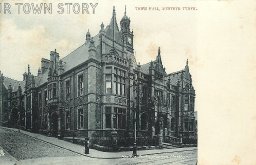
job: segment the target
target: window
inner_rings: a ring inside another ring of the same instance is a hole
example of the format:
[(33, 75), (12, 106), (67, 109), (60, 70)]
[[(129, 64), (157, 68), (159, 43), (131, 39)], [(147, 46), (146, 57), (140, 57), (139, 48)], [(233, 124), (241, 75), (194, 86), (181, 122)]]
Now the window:
[(66, 112), (66, 117), (65, 115), (66, 121), (65, 119), (66, 123), (66, 129), (70, 129), (70, 125), (71, 121), (70, 112), (68, 109)]
[(185, 127), (184, 125), (184, 131), (188, 131), (189, 127), (189, 123), (186, 119), (184, 123)]
[(107, 74), (105, 75), (106, 83), (106, 94), (111, 94), (112, 92), (112, 84), (111, 80), (112, 82), (111, 78), (111, 74)]
[(111, 128), (111, 107), (106, 107), (105, 110), (105, 127), (107, 128)]
[(193, 131), (194, 127), (193, 129), (194, 121), (193, 119), (189, 124), (189, 131)]
[(148, 99), (147, 94), (147, 87), (145, 86), (144, 85), (142, 89), (143, 95), (142, 100), (143, 104), (147, 104), (147, 97)]
[(29, 110), (31, 107), (31, 95), (28, 95), (27, 98), (27, 109)]
[(122, 108), (118, 108), (116, 107), (114, 108), (113, 121), (113, 127), (117, 129), (125, 129), (126, 127), (126, 109)]
[(38, 104), (40, 108), (42, 105), (42, 96), (41, 92), (39, 93), (38, 94)]
[(53, 98), (56, 98), (57, 96), (57, 84), (55, 83), (53, 83)]
[(114, 68), (115, 70), (114, 75), (115, 73), (114, 78), (114, 88), (115, 88), (114, 90), (115, 94), (120, 95), (125, 95), (126, 92), (125, 87), (125, 76), (126, 72), (120, 69), (116, 68)]
[(84, 125), (84, 116), (83, 109), (78, 109), (78, 129), (82, 129)]
[(171, 120), (171, 131), (174, 131), (175, 127), (175, 119), (173, 117)]
[(156, 95), (158, 99), (158, 103), (160, 106), (163, 102), (163, 92), (159, 90), (156, 90)]
[(66, 88), (66, 98), (67, 100), (70, 96), (71, 90), (70, 84), (70, 80), (67, 80), (65, 84)]
[(189, 100), (189, 97), (186, 93), (185, 98), (185, 104), (188, 104)]
[(82, 96), (83, 94), (84, 83), (83, 82), (83, 75), (82, 74), (78, 76), (78, 96)]
[(52, 84), (48, 85), (48, 99), (51, 99), (52, 97)]
[(106, 73), (111, 74), (112, 67), (111, 66), (109, 67), (110, 66), (106, 67)]
[(190, 96), (190, 110), (193, 111), (194, 111), (194, 97), (192, 96)]
[(47, 90), (45, 90), (44, 93), (44, 101), (46, 105), (47, 99)]

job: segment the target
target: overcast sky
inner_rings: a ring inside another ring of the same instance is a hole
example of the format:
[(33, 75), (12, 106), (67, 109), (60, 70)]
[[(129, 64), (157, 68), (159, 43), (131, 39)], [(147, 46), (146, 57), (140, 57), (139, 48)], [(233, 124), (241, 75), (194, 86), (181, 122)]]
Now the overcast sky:
[[(21, 79), (27, 65), (30, 64), (32, 72), (35, 74), (40, 65), (40, 61), (42, 57), (49, 58), (49, 52), (55, 49), (59, 52), (61, 57), (63, 57), (82, 44), (85, 40), (85, 35), (88, 29), (90, 29), (91, 35), (95, 35), (99, 32), (102, 21), (105, 26), (109, 24), (112, 15), (113, 5), (116, 5), (117, 21), (119, 23), (124, 14), (125, 4), (115, 3), (107, 3), (99, 2), (95, 10), (95, 14), (92, 14), (92, 8), (89, 9), (90, 14), (65, 14), (61, 15), (56, 12), (58, 8), (57, 3), (53, 3), (53, 15), (45, 15), (19, 14), (3, 15), (1, 18), (1, 52), (0, 56), (3, 61), (1, 60), (0, 70), (7, 76), (17, 79)], [(196, 17), (197, 11), (139, 11), (135, 9), (142, 6), (149, 7), (168, 7), (172, 4), (151, 3), (126, 3), (127, 7), (127, 15), (131, 20), (131, 28), (134, 32), (134, 45), (137, 61), (143, 64), (155, 59), (158, 47), (161, 47), (162, 56), (162, 60), (166, 68), (167, 72), (181, 70), (185, 65), (187, 57), (194, 61), (196, 53), (196, 27), (197, 21)], [(14, 11), (15, 4), (11, 2)]]

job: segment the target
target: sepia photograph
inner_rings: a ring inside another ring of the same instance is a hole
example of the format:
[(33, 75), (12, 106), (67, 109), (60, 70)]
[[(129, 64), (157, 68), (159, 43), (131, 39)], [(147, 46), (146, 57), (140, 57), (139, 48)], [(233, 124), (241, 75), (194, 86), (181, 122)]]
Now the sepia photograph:
[[(248, 11), (241, 10), (240, 1), (169, 1), (165, 0), (119, 1), (84, 1), (80, 0), (38, 1), (26, 0), (18, 1), (2, 0), (0, 4), (0, 164), (14, 165), (97, 164), (109, 164), (132, 165), (138, 164), (207, 165), (214, 164), (227, 165), (254, 165), (256, 161), (252, 154), (256, 147), (255, 139), (256, 135), (256, 114), (254, 101), (256, 97), (255, 75), (256, 67), (255, 49), (253, 45), (256, 44), (255, 27), (256, 13), (252, 5), (246, 4)], [(254, 21), (254, 28), (250, 25)], [(247, 98), (240, 97), (247, 94)], [(250, 20), (249, 15), (253, 16)]]

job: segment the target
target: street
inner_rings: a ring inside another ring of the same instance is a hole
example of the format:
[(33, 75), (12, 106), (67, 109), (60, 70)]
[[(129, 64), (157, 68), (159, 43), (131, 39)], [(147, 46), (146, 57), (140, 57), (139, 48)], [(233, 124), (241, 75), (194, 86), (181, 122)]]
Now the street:
[(74, 153), (66, 150), (61, 149), (53, 145), (49, 144), (43, 142), (26, 135), (15, 131), (3, 129), (1, 127), (0, 132), (0, 146), (11, 155), (18, 160), (30, 159), (44, 157), (50, 157), (71, 156), (76, 156), (78, 155)]
[[(25, 164), (23, 165), (32, 164), (84, 164), (86, 161), (86, 164), (119, 164), (123, 165), (146, 164), (160, 164), (187, 165), (195, 165), (197, 158), (197, 148), (166, 149), (158, 150), (148, 150), (138, 151), (139, 157), (131, 157), (132, 151), (128, 151), (113, 153), (97, 151), (97, 150), (90, 149), (89, 157), (83, 154), (83, 146), (80, 146), (70, 143), (51, 137), (45, 137), (45, 136), (32, 133), (27, 133), (24, 131), (19, 132), (18, 130), (5, 128), (0, 127), (0, 149), (2, 154), (0, 156), (0, 164)], [(58, 142), (58, 146), (54, 143), (52, 142)], [(8, 159), (4, 157), (9, 155)], [(49, 141), (49, 139), (53, 139), (53, 141)]]

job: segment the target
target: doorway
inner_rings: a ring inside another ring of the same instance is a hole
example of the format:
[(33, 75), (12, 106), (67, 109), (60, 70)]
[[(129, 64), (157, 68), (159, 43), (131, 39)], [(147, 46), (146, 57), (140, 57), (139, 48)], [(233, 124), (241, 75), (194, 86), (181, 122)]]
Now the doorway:
[(55, 111), (52, 115), (51, 120), (52, 118), (51, 123), (51, 127), (52, 129), (51, 128), (52, 134), (55, 138), (56, 137), (58, 136), (58, 115)]

